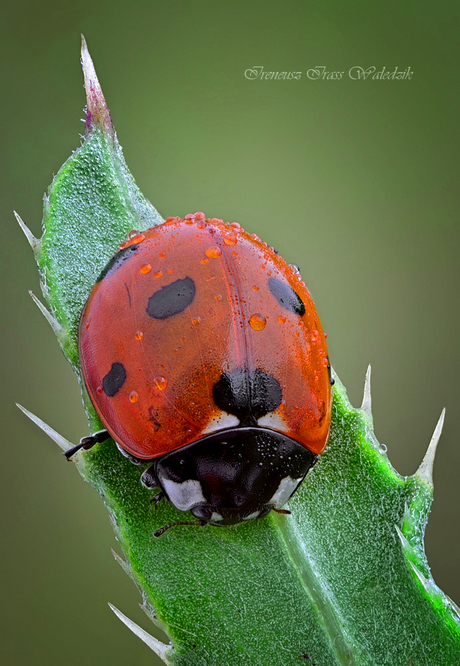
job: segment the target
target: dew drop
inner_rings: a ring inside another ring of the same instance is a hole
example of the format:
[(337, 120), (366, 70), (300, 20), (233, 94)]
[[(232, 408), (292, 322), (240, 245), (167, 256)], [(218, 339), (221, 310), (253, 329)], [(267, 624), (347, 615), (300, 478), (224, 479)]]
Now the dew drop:
[(323, 360), (323, 365), (328, 366), (329, 364), (328, 358), (326, 357), (324, 357)]
[(135, 332), (135, 339), (139, 341), (142, 340), (143, 336), (143, 332), (139, 330)]
[(319, 335), (318, 331), (314, 329), (312, 329), (311, 332), (311, 342), (314, 344), (318, 341)]
[(155, 278), (161, 278), (163, 274), (162, 271), (157, 271), (159, 272), (155, 272), (154, 275)]
[(158, 376), (154, 378), (154, 382), (157, 388), (157, 389), (161, 391), (165, 389), (167, 385), (167, 381), (165, 377), (161, 376)]
[(209, 247), (205, 252), (206, 257), (211, 258), (218, 258), (222, 255), (222, 251), (220, 248), (216, 247)]
[(201, 259), (200, 262), (201, 264), (206, 265), (208, 262), (209, 264), (209, 259)]
[(236, 257), (237, 255), (238, 257), (238, 252), (234, 251), (232, 251), (232, 255)]
[(131, 237), (130, 235), (130, 240), (132, 244), (138, 244), (145, 240), (145, 235), (140, 233), (139, 233)]
[(140, 272), (143, 274), (148, 274), (152, 269), (152, 268), (151, 264), (148, 263), (143, 265), (140, 268)]
[(173, 272), (173, 268), (172, 270), (171, 268), (166, 271), (167, 274), (172, 274)]
[(240, 224), (236, 222), (234, 222), (230, 224), (231, 227), (237, 230), (240, 230), (241, 228)]
[(195, 219), (198, 221), (202, 221), (206, 219), (206, 217), (204, 213), (199, 211), (195, 213)]
[(166, 257), (166, 253), (164, 252), (160, 252), (159, 255), (160, 258), (164, 258)]
[(259, 292), (259, 287), (256, 285), (255, 285), (251, 288), (253, 288), (253, 290), (257, 292), (258, 290)]
[(222, 300), (222, 295), (218, 294), (217, 293), (214, 297), (216, 301), (218, 301)]
[(198, 229), (202, 229), (201, 230), (206, 228), (206, 224), (205, 221), (199, 221), (196, 226), (197, 226)]
[(96, 391), (99, 395), (103, 393), (103, 389), (102, 386), (98, 386), (100, 387), (97, 387)]
[(284, 324), (286, 322), (286, 318), (280, 315), (279, 317), (278, 315), (278, 321), (280, 324)]
[(250, 325), (253, 330), (262, 330), (265, 328), (266, 324), (266, 318), (262, 315), (258, 313), (256, 313), (250, 316), (249, 323)]
[(236, 245), (237, 241), (237, 238), (235, 234), (231, 233), (228, 234), (223, 237), (223, 239), (224, 243), (228, 246), (231, 246)]
[(137, 392), (136, 391), (132, 391), (129, 395), (129, 399), (131, 403), (135, 403), (137, 402), (139, 397)]
[(191, 323), (195, 326), (199, 325), (200, 321), (201, 323), (201, 319), (198, 315), (197, 317), (191, 319)]

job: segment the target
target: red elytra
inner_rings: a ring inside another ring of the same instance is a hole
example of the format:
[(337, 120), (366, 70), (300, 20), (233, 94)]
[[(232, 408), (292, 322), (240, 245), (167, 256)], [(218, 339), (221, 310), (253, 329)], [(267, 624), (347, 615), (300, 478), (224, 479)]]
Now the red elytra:
[(326, 445), (330, 428), (331, 404), (330, 368), (325, 337), (314, 303), (299, 273), (263, 242), (242, 230), (238, 224), (229, 224), (197, 214), (183, 219), (170, 218), (163, 224), (131, 237), (109, 263), (92, 291), (81, 317), (79, 342), (80, 358), (85, 381), (91, 400), (108, 431), (126, 451), (141, 460), (150, 460), (179, 449), (212, 433), (241, 423), (245, 405), (234, 404), (238, 397), (229, 399), (226, 387), (219, 394), (223, 376), (238, 394), (238, 372), (252, 374), (264, 391), (263, 404), (253, 409), (258, 426), (282, 433), (295, 440), (314, 454), (322, 453)]

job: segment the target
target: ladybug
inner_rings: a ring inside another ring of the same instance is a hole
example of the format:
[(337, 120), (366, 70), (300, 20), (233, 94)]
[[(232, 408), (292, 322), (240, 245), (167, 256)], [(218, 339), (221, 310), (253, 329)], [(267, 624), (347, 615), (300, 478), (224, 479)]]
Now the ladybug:
[(280, 508), (289, 500), (326, 446), (331, 418), (331, 378), (326, 341), (316, 308), (296, 266), (290, 265), (255, 235), (249, 235), (236, 223), (229, 224), (198, 212), (181, 219), (175, 216), (144, 232), (132, 232), (101, 273), (82, 312), (79, 333), (79, 354), (85, 384), (92, 402), (106, 429), (82, 440), (65, 454), (69, 457), (78, 450), (113, 437), (120, 451), (136, 464), (151, 463), (140, 478), (145, 487), (160, 489), (153, 501), (165, 498), (179, 511), (192, 511), (196, 524), (231, 525), (266, 516), (271, 510), (288, 513)]

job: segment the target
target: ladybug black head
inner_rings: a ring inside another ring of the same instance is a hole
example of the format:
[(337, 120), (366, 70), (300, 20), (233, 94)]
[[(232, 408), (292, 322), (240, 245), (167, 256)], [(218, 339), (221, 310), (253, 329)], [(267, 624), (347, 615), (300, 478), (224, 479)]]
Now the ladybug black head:
[(271, 510), (280, 508), (292, 495), (316, 460), (316, 456), (297, 442), (278, 432), (258, 427), (240, 427), (216, 432), (156, 460), (153, 466), (143, 474), (143, 482), (151, 487), (153, 478), (170, 502), (181, 511), (190, 511), (200, 521), (218, 526), (232, 525), (267, 515)]

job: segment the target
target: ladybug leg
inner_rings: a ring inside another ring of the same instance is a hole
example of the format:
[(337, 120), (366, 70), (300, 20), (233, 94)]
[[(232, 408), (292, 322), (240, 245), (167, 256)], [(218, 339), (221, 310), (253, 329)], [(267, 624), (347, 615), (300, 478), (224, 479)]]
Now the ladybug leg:
[(172, 527), (182, 525), (186, 525), (205, 526), (208, 522), (204, 520), (198, 520), (196, 521), (180, 521), (169, 524), (155, 531), (153, 535), (156, 538), (162, 536), (166, 531)]
[(150, 502), (155, 504), (155, 510), (157, 507), (159, 502), (165, 497), (165, 493), (162, 491), (161, 491), (155, 495), (155, 496), (151, 498)]
[(280, 509), (273, 507), (272, 510), (277, 513), (287, 515), (291, 515), (292, 512), (290, 510), (284, 509)]
[(70, 460), (75, 453), (81, 449), (87, 450), (91, 448), (96, 444), (107, 440), (110, 436), (107, 430), (101, 430), (89, 436), (83, 437), (80, 441), (80, 443), (72, 447), (63, 453), (67, 460)]

